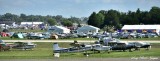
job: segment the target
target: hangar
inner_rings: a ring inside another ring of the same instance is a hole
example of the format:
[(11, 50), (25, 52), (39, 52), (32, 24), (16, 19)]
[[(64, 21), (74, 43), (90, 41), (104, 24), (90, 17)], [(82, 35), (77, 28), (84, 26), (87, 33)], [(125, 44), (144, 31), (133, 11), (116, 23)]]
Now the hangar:
[(94, 33), (98, 33), (98, 32), (100, 29), (96, 27), (88, 25), (89, 26), (84, 26), (77, 29), (77, 33), (86, 33), (90, 32)]
[(122, 30), (129, 31), (130, 32), (131, 31), (144, 32), (156, 32), (159, 36), (160, 34), (160, 25), (124, 25), (122, 28)]

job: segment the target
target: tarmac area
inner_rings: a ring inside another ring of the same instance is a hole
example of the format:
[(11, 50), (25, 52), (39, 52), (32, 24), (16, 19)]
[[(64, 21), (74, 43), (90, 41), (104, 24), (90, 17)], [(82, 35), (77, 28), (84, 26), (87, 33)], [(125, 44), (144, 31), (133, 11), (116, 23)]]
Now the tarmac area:
[(60, 59), (62, 58), (47, 59), (0, 59), (0, 61), (160, 61), (160, 58), (156, 57), (151, 57), (153, 58), (149, 57), (132, 57), (130, 58), (64, 58)]

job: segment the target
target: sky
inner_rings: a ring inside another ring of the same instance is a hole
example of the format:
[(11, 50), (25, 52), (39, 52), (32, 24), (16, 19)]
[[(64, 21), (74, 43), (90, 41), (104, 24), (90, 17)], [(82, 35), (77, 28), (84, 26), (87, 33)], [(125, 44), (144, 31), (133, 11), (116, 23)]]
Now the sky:
[(0, 14), (2, 15), (6, 13), (10, 13), (14, 14), (19, 15), (22, 13), (28, 15), (40, 15), (44, 16), (49, 15), (55, 16), (58, 15), (62, 15), (64, 17), (82, 17), (88, 17), (92, 14), (91, 13), (100, 11), (101, 10), (111, 10), (109, 9), (117, 10), (121, 12), (128, 12), (129, 10), (131, 11), (135, 11), (139, 8), (142, 11), (148, 11), (154, 6), (160, 7), (160, 0), (0, 0)]

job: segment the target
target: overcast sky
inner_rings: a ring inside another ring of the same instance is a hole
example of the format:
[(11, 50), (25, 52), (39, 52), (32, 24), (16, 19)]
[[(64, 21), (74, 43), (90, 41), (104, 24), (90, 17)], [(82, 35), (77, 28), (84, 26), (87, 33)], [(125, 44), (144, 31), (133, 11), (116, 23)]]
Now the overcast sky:
[(136, 8), (140, 8), (140, 10), (147, 11), (149, 11), (153, 5), (154, 6), (160, 7), (160, 0), (0, 0), (0, 13), (1, 15), (7, 13), (17, 14), (18, 15), (22, 13), (29, 15), (44, 15), (42, 16), (51, 15), (62, 15), (64, 17), (68, 17), (72, 16), (79, 17), (88, 17), (93, 12), (97, 12), (101, 10), (108, 10), (112, 9), (117, 10), (123, 12), (128, 12), (128, 10), (135, 11), (138, 9)]

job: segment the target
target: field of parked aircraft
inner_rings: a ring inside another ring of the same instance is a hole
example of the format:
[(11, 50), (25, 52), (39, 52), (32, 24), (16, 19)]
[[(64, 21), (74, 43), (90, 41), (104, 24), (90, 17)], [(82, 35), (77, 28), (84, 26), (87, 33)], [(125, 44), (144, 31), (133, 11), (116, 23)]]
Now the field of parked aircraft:
[[(149, 50), (151, 48), (151, 44), (146, 42), (123, 42), (117, 39), (109, 37), (105, 37), (101, 38), (98, 42), (97, 40), (94, 44), (83, 44), (76, 42), (78, 41), (74, 41), (74, 43), (69, 44), (73, 47), (66, 48), (64, 48), (58, 47), (60, 46), (56, 43), (53, 44), (53, 47), (54, 53), (65, 53), (80, 52), (84, 52), (86, 53), (88, 51), (92, 51), (93, 53), (97, 52), (100, 53), (102, 51), (107, 51), (109, 53), (112, 51), (124, 51), (128, 50), (130, 52), (137, 50), (141, 50), (139, 49), (144, 48), (147, 50)], [(88, 52), (87, 54), (89, 54)]]
[[(110, 33), (106, 32), (102, 33), (92, 33), (88, 34), (84, 33), (78, 33), (62, 34), (63, 33), (56, 34), (52, 35), (54, 34), (47, 32), (41, 33), (29, 32), (31, 33), (18, 32), (20, 33), (9, 32), (3, 33), (5, 32), (1, 33), (3, 37), (4, 36), (8, 36), (12, 38), (19, 38), (23, 39), (21, 38), (36, 39), (48, 39), (52, 37), (53, 38), (57, 39), (57, 37), (60, 38), (73, 38), (84, 37), (99, 38), (99, 40), (94, 43), (91, 44), (79, 43), (76, 41), (75, 40), (72, 44), (71, 42), (70, 45), (72, 47), (65, 48), (61, 48), (58, 43), (53, 43), (53, 54), (58, 53), (66, 53), (81, 52), (85, 52), (85, 54), (89, 54), (87, 52), (89, 51), (94, 53), (96, 52), (100, 53), (101, 51), (105, 51), (109, 53), (112, 51), (127, 51), (127, 49), (130, 53), (131, 52), (135, 50), (140, 50), (142, 48), (146, 48), (144, 49), (149, 50), (151, 48), (151, 44), (150, 43), (142, 42), (123, 42), (116, 38), (146, 38), (157, 37), (159, 36), (155, 33), (144, 33), (128, 32), (116, 32)], [(36, 47), (36, 44), (35, 44), (31, 42), (15, 42), (12, 44), (7, 44), (1, 40), (0, 41), (0, 51), (4, 51), (13, 49), (17, 49), (26, 50), (31, 49), (31, 50)], [(56, 35), (58, 36), (55, 36)]]
[(30, 39), (53, 39), (50, 37), (53, 37), (53, 34), (57, 36), (58, 36), (59, 39), (75, 38), (81, 38), (85, 37), (94, 38), (106, 37), (110, 37), (122, 39), (128, 39), (143, 38), (149, 38), (158, 37), (159, 35), (154, 32), (143, 32), (139, 33), (135, 32), (111, 32), (113, 33), (107, 32), (105, 32), (101, 33), (103, 32), (99, 33), (101, 32), (97, 33), (82, 33), (84, 32), (80, 33), (73, 33), (75, 32), (69, 33), (57, 33), (43, 32), (0, 32), (0, 35), (3, 37), (19, 38), (21, 39), (25, 38)]
[[(53, 43), (53, 54), (58, 53), (67, 53), (84, 52), (86, 54), (92, 54), (90, 53), (86, 53), (89, 51), (93, 53), (99, 53), (103, 51), (104, 53), (104, 51), (109, 53), (113, 51), (127, 51), (131, 52), (135, 50), (140, 50), (142, 48), (146, 48), (144, 49), (149, 50), (151, 48), (151, 44), (146, 42), (123, 42), (118, 39), (110, 37), (104, 37), (100, 38), (97, 42), (96, 40), (95, 43), (87, 44), (83, 43), (79, 43), (76, 41), (75, 40), (72, 44), (71, 42), (70, 45), (72, 47), (64, 48), (60, 47), (58, 43)], [(31, 42), (15, 42), (12, 44), (8, 44), (4, 42), (1, 39), (0, 42), (0, 51), (4, 51), (8, 50), (17, 49), (26, 50), (31, 49), (31, 50), (36, 47), (36, 44), (35, 44)]]

